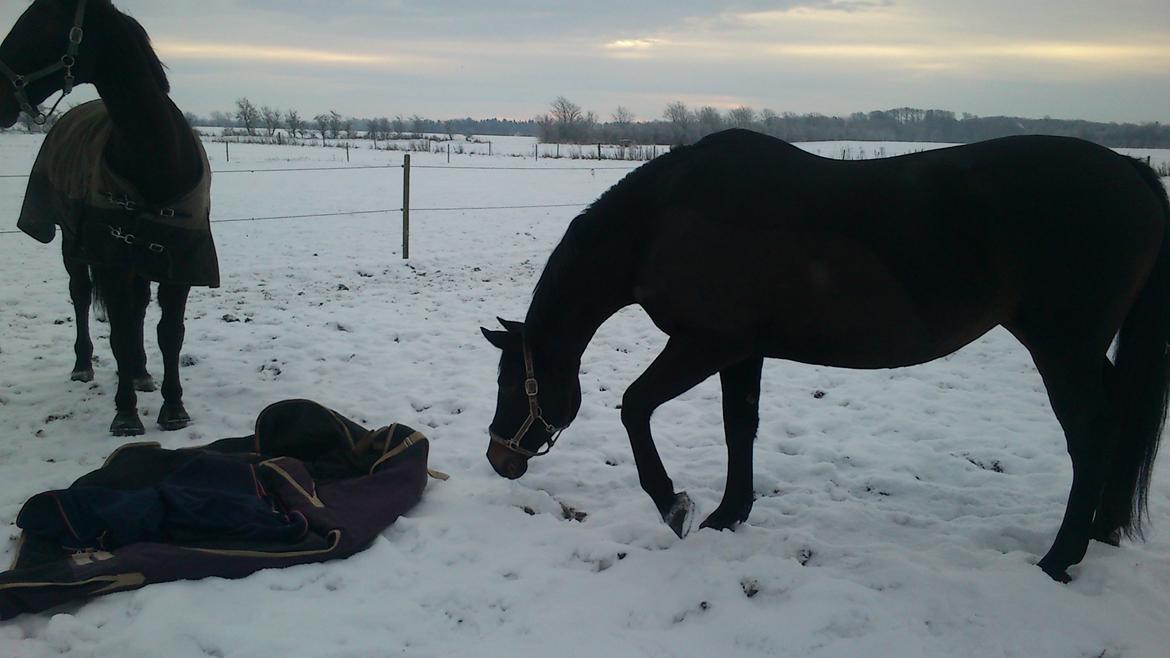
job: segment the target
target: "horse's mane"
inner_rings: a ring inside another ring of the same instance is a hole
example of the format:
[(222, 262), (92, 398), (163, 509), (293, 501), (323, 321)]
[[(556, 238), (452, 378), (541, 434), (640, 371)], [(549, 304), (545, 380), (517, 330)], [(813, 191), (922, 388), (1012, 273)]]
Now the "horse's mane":
[(102, 19), (108, 27), (118, 32), (111, 34), (110, 43), (117, 46), (114, 55), (137, 61), (145, 62), (152, 76), (161, 89), (166, 93), (170, 92), (169, 82), (165, 72), (165, 67), (157, 55), (152, 45), (150, 37), (140, 23), (132, 17), (120, 11), (108, 2), (99, 2), (95, 9), (104, 12)]
[[(568, 280), (580, 278), (584, 255), (598, 253), (597, 246), (603, 241), (620, 233), (628, 235), (630, 231), (636, 231), (646, 217), (653, 200), (647, 194), (654, 187), (649, 181), (660, 174), (665, 167), (675, 164), (689, 152), (689, 147), (675, 147), (672, 151), (640, 166), (604, 193), (571, 221), (565, 234), (550, 256), (534, 290), (526, 322), (541, 321), (548, 306), (560, 303), (552, 296)], [(602, 268), (612, 266), (621, 255), (604, 251), (607, 262), (593, 262), (590, 266)], [(637, 241), (633, 239), (624, 242), (628, 245), (635, 245)]]

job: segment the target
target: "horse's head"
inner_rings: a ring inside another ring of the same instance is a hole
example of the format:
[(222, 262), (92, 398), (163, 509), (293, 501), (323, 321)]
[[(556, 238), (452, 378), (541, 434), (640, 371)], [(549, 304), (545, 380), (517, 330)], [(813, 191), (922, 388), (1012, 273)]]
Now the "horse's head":
[(0, 45), (0, 127), (11, 127), (17, 120), (21, 111), (44, 118), (38, 109), (41, 103), (58, 91), (69, 92), (74, 85), (88, 81), (94, 65), (90, 45), (85, 37), (85, 26), (102, 11), (111, 9), (110, 0), (35, 0), (21, 16)]
[(499, 475), (513, 480), (526, 473), (529, 458), (547, 453), (551, 449), (560, 433), (574, 418), (580, 406), (581, 396), (576, 369), (561, 362), (549, 351), (540, 349), (527, 339), (524, 323), (501, 320), (506, 331), (481, 330), (491, 344), (502, 350), (499, 369), (497, 405), (494, 417), (489, 427), (490, 442), (487, 453), (488, 460)]

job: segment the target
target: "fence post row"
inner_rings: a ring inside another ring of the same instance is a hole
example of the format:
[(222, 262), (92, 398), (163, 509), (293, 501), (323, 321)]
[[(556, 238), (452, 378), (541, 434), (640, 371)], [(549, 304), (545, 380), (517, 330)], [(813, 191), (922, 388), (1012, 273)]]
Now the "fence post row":
[(404, 155), (403, 176), (402, 231), (402, 237), (403, 241), (402, 250), (402, 257), (404, 260), (409, 258), (409, 230), (410, 224), (409, 220), (410, 206), (410, 183), (411, 155), (408, 153)]

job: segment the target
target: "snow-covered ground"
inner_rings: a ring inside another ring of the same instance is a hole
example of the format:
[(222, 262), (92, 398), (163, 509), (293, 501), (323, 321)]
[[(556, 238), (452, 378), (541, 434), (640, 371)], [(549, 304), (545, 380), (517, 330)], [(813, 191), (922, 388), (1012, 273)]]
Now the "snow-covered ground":
[[(577, 207), (413, 212), (411, 261), (400, 259), (400, 217), (391, 214), (216, 224), (224, 286), (192, 291), (182, 380), (195, 425), (175, 433), (158, 432), (147, 417), (147, 439), (178, 448), (247, 432), (262, 406), (285, 397), (312, 397), (372, 426), (397, 421), (422, 429), (432, 440), (432, 465), (453, 478), (430, 484), (422, 503), (363, 553), (349, 560), (260, 573), (238, 582), (218, 579), (158, 585), (0, 624), (0, 657), (47, 656), (617, 656), (1164, 657), (1170, 654), (1170, 467), (1162, 460), (1151, 492), (1152, 531), (1146, 544), (1094, 545), (1069, 586), (1054, 583), (1033, 564), (1051, 544), (1071, 481), (1064, 441), (1029, 356), (1001, 329), (947, 358), (909, 370), (849, 371), (770, 361), (765, 366), (755, 478), (758, 497), (750, 522), (735, 533), (703, 530), (679, 541), (661, 522), (639, 485), (617, 409), (623, 391), (665, 343), (638, 308), (626, 309), (603, 326), (584, 357), (582, 413), (555, 449), (515, 483), (496, 476), (484, 459), (499, 354), (478, 333), (497, 316), (522, 319), (537, 274)], [(96, 466), (121, 442), (105, 433), (113, 412), (114, 370), (105, 324), (93, 322), (99, 373), (93, 384), (71, 383), (73, 320), (57, 246), (0, 234), (0, 489), (0, 563), (14, 554), (18, 508), (34, 492), (64, 486)], [(492, 167), (498, 170), (415, 168), (411, 195), (415, 209), (588, 203), (628, 171), (586, 162), (455, 156), (451, 164)], [(213, 214), (219, 219), (397, 208), (401, 199), (400, 169), (216, 175)], [(726, 459), (717, 381), (711, 380), (662, 408), (654, 418), (658, 447), (676, 483), (708, 513), (721, 497)], [(208, 148), (216, 169), (343, 167), (344, 150), (234, 145), (229, 166), (217, 144)], [(40, 139), (0, 134), (0, 174), (27, 174)], [(13, 228), (25, 181), (0, 178), (0, 231)], [(400, 164), (401, 153), (353, 151), (353, 164)], [(144, 416), (158, 412), (158, 393), (139, 395)], [(446, 165), (446, 156), (415, 154), (414, 165)], [(148, 355), (156, 375), (162, 358), (148, 338)], [(887, 156), (926, 146), (885, 144)], [(567, 521), (563, 505), (587, 516)]]

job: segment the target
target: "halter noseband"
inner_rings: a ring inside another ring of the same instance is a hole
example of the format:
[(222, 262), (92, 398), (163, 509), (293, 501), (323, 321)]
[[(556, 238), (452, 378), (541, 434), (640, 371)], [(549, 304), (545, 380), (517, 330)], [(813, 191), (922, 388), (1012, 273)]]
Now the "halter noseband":
[[(59, 61), (39, 71), (25, 75), (18, 74), (0, 59), (0, 73), (8, 79), (21, 110), (33, 118), (34, 124), (44, 126), (64, 98), (72, 92), (75, 81), (72, 70), (76, 63), (76, 58), (84, 36), (83, 26), (87, 0), (78, 0), (73, 26), (68, 35), (69, 43), (66, 54), (61, 57)], [(50, 76), (64, 70), (64, 82), (61, 95), (48, 113), (32, 106), (26, 91), (29, 84)]]
[[(546, 455), (550, 451), (565, 428), (554, 426), (544, 418), (538, 400), (539, 386), (535, 376), (532, 355), (527, 340), (522, 340), (522, 346), (526, 378), (524, 383), (525, 393), (528, 399), (529, 413), (526, 419), (511, 439), (505, 439), (489, 429), (491, 441), (527, 458)], [(534, 451), (528, 450), (520, 445), (522, 439), (531, 427), (538, 421), (550, 435), (546, 445), (541, 449)]]

